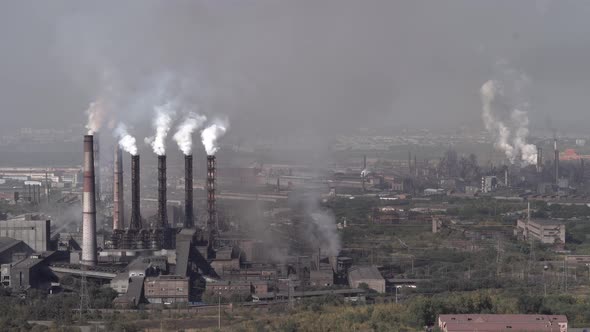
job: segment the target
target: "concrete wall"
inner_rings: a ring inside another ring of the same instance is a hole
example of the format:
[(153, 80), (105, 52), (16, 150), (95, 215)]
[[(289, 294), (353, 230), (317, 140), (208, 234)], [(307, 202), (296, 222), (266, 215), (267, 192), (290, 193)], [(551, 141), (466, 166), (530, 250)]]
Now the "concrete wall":
[(14, 220), (0, 221), (0, 237), (8, 237), (23, 241), (36, 252), (49, 251), (50, 229), (50, 220), (26, 220), (16, 219)]

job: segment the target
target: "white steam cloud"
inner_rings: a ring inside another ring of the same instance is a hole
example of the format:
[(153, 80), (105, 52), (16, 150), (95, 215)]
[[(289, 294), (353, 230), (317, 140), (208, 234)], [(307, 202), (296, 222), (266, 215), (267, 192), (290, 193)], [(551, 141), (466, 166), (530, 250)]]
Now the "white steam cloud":
[(192, 155), (192, 135), (194, 131), (199, 129), (207, 120), (206, 116), (197, 114), (192, 112), (186, 116), (184, 121), (179, 125), (176, 133), (174, 134), (173, 139), (176, 141), (179, 148), (185, 155)]
[(207, 155), (215, 155), (219, 148), (218, 143), (218, 139), (223, 136), (226, 132), (229, 126), (227, 121), (216, 120), (216, 121), (201, 132), (202, 143), (205, 148)]
[(137, 155), (138, 152), (136, 144), (136, 139), (128, 133), (127, 128), (123, 123), (120, 123), (115, 130), (115, 134), (119, 139), (119, 144), (121, 148), (132, 155)]
[(160, 155), (165, 155), (165, 148), (166, 150), (165, 140), (170, 129), (172, 124), (172, 117), (175, 113), (170, 102), (165, 104), (160, 106), (154, 107), (156, 115), (153, 122), (153, 127), (155, 128), (156, 132), (155, 136), (151, 137), (145, 138), (145, 142), (151, 146), (155, 154)]
[(88, 115), (88, 120), (86, 126), (87, 131), (88, 129), (88, 135), (92, 135), (98, 131), (101, 127), (103, 123), (106, 113), (104, 102), (100, 99), (91, 103), (86, 111), (87, 117)]
[(521, 75), (506, 82), (502, 82), (498, 80), (490, 80), (483, 84), (480, 91), (483, 107), (483, 111), (482, 116), (486, 130), (492, 134), (494, 138), (496, 148), (503, 151), (509, 161), (513, 164), (519, 161), (523, 166), (535, 164), (537, 156), (537, 150), (535, 146), (527, 143), (529, 119), (527, 109), (528, 103), (519, 101), (524, 88), (528, 81), (525, 75)]
[(314, 226), (313, 228), (314, 232), (313, 236), (316, 238), (320, 245), (322, 252), (331, 256), (337, 256), (341, 249), (341, 243), (340, 238), (337, 232), (337, 227), (334, 215), (327, 211), (318, 210), (310, 214)]

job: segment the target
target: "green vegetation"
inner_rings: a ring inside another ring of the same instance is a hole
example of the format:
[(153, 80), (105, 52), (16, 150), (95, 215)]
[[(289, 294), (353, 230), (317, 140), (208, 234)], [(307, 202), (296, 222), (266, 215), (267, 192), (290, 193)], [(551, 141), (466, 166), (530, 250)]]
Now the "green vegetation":
[(423, 331), (425, 326), (435, 325), (438, 314), (459, 313), (495, 313), (500, 314), (523, 313), (564, 314), (568, 316), (571, 326), (585, 326), (590, 324), (590, 302), (586, 299), (567, 295), (543, 296), (502, 291), (481, 290), (473, 292), (447, 292), (429, 296), (416, 296), (402, 303), (385, 303), (370, 305), (352, 305), (336, 300), (320, 298), (299, 303), (294, 309), (283, 313), (274, 312), (269, 314), (245, 315), (246, 321), (240, 322), (240, 326), (230, 326), (223, 330), (259, 331)]
[[(0, 331), (28, 331), (34, 328), (39, 331), (44, 331), (45, 327), (39, 326), (35, 327), (26, 321), (49, 320), (55, 322), (56, 326), (70, 325), (78, 318), (75, 309), (78, 309), (80, 301), (78, 294), (72, 293), (65, 293), (52, 295), (48, 295), (41, 291), (33, 289), (27, 291), (23, 299), (17, 294), (12, 294), (9, 289), (2, 289), (0, 295)], [(90, 308), (108, 308), (112, 307), (112, 301), (117, 294), (111, 289), (100, 287), (90, 283), (89, 288)], [(87, 314), (86, 318), (96, 318), (91, 314)]]

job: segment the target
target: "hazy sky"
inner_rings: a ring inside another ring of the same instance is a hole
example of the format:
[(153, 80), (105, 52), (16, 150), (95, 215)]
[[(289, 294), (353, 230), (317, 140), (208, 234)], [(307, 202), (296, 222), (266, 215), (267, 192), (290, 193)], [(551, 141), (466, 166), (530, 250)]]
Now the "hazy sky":
[(482, 126), (479, 87), (494, 75), (496, 63), (505, 61), (516, 70), (525, 72), (531, 79), (531, 120), (536, 128), (546, 127), (549, 119), (562, 130), (570, 126), (585, 127), (590, 87), (590, 1), (561, 1), (391, 0), (302, 0), (280, 1), (197, 0), (53, 1), (13, 0), (0, 2), (0, 39), (2, 43), (0, 59), (0, 129), (20, 127), (63, 127), (71, 123), (85, 124), (84, 111), (90, 102), (101, 96), (108, 100), (112, 114), (132, 126), (147, 127), (153, 104), (167, 98), (176, 98), (184, 111), (198, 109), (207, 114), (228, 115), (233, 131), (242, 135), (288, 135), (296, 132), (310, 135), (362, 127), (397, 128), (401, 126), (436, 127)]

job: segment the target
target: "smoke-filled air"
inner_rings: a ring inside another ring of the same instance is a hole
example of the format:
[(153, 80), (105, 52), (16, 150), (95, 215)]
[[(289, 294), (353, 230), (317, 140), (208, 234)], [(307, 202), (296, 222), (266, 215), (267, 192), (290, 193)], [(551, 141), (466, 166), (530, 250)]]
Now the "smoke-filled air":
[(529, 105), (525, 98), (525, 91), (530, 82), (525, 75), (515, 75), (514, 72), (510, 72), (507, 79), (502, 81), (493, 79), (484, 83), (480, 90), (483, 107), (482, 117), (486, 130), (494, 137), (494, 144), (497, 149), (503, 152), (511, 164), (518, 163), (525, 165), (530, 165), (535, 163), (537, 158), (537, 154), (535, 145), (527, 143), (529, 121), (528, 112)]
[(205, 148), (207, 155), (215, 155), (219, 148), (218, 142), (219, 138), (223, 136), (226, 132), (229, 126), (228, 121), (216, 120), (201, 132), (202, 143)]
[(195, 131), (201, 128), (206, 121), (207, 120), (206, 116), (197, 114), (191, 111), (186, 117), (182, 123), (178, 126), (177, 131), (174, 135), (173, 138), (184, 155), (192, 155), (192, 148), (193, 140), (192, 136)]
[(158, 155), (165, 155), (166, 151), (166, 143), (165, 141), (172, 124), (172, 117), (175, 113), (170, 102), (165, 104), (154, 107), (155, 113), (155, 117), (153, 121), (153, 126), (156, 131), (155, 136), (146, 138), (145, 141), (152, 146), (154, 153)]
[(88, 119), (86, 126), (89, 135), (92, 135), (98, 131), (102, 125), (104, 120), (105, 114), (104, 102), (99, 98), (97, 101), (91, 102), (86, 112)]
[(119, 140), (118, 142), (121, 148), (132, 155), (137, 155), (138, 151), (136, 143), (136, 139), (128, 133), (126, 125), (120, 123), (115, 130), (115, 135)]

